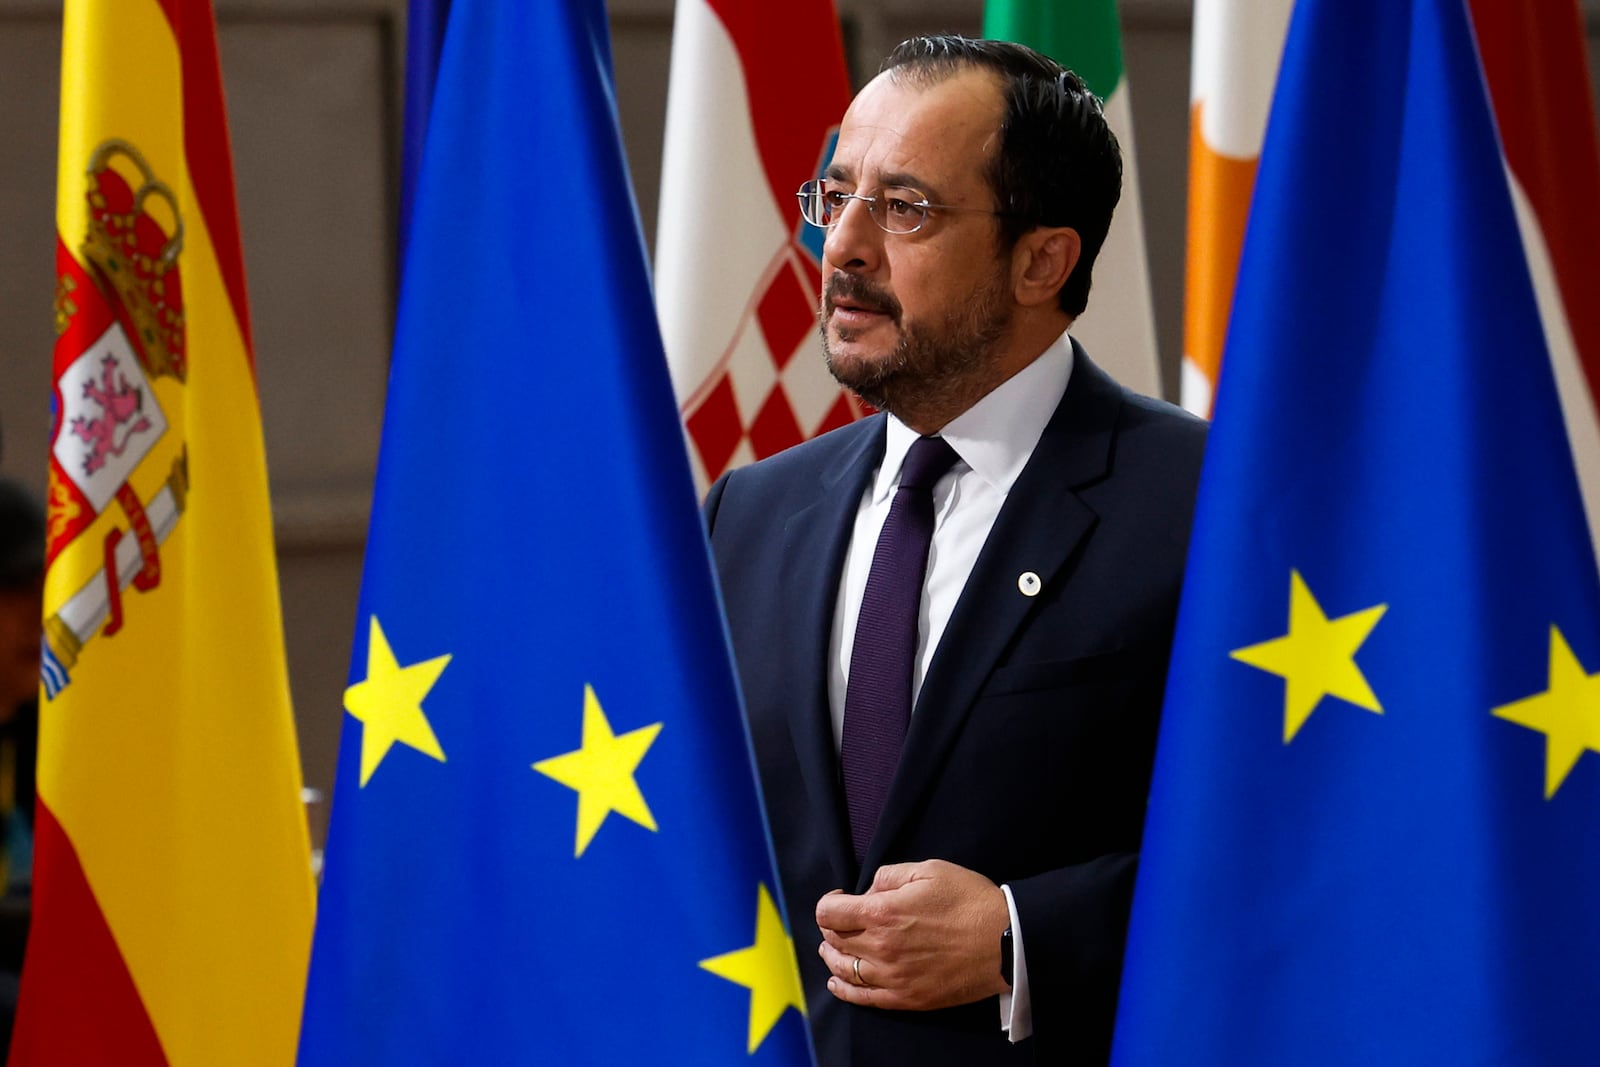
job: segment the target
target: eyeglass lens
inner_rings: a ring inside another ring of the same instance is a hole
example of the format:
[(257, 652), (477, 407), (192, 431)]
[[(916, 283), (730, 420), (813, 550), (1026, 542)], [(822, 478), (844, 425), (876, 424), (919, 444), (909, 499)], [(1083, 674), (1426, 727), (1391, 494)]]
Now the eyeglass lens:
[(836, 216), (844, 210), (850, 200), (860, 200), (876, 224), (886, 232), (900, 234), (913, 232), (921, 226), (926, 216), (926, 203), (901, 193), (885, 192), (873, 197), (847, 193), (828, 189), (823, 182), (813, 180), (803, 184), (797, 194), (800, 202), (802, 216), (807, 223), (824, 228), (831, 226)]

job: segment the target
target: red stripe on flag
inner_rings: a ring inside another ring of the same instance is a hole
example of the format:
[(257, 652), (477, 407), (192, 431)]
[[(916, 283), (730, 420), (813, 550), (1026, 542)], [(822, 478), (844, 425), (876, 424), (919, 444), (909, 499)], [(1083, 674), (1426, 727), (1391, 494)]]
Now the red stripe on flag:
[(41, 798), (36, 805), (35, 846), (35, 878), (48, 884), (52, 892), (35, 897), (17, 1019), (8, 1063), (13, 1067), (68, 1064), (117, 1064), (121, 1067), (165, 1067), (167, 1061), (150, 1020), (69, 838)]
[(1600, 212), (1595, 209), (1600, 191), (1600, 147), (1585, 54), (1585, 36), (1577, 0), (1469, 0), (1499, 131), (1510, 168), (1530, 198), (1549, 251), (1574, 342), (1593, 396), (1600, 406), (1600, 304), (1594, 297), (1600, 286)]
[(217, 43), (216, 25), (211, 0), (159, 0), (179, 47), (183, 93), (183, 114), (186, 162), (239, 329), (254, 378), (254, 355), (229, 139)]
[(740, 57), (757, 144), (776, 203), (790, 210), (797, 186), (815, 175), (824, 146), (817, 141), (817, 132), (837, 125), (850, 99), (850, 81), (845, 67), (838, 19), (831, 0), (796, 0), (782, 5), (761, 0), (705, 0), (731, 37)]

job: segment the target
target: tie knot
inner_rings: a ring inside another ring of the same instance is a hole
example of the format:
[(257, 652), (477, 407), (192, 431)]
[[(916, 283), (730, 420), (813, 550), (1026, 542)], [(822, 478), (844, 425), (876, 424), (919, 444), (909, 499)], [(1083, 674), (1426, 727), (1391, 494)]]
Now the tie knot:
[(918, 437), (907, 453), (901, 472), (900, 487), (921, 490), (929, 489), (960, 459), (952, 447), (941, 437), (933, 436)]

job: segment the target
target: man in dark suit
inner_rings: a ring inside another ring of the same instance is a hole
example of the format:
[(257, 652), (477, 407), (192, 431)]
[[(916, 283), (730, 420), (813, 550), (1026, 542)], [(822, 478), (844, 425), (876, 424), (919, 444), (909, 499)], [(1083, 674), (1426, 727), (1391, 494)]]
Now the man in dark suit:
[(833, 375), (884, 413), (722, 478), (707, 497), (706, 512), (818, 1053), (823, 1064), (1104, 1063), (1108, 1054), (1125, 929), (1204, 431), (1202, 422), (1114, 384), (1065, 333), (1086, 304), (1091, 269), (1120, 194), (1121, 158), (1096, 101), (1078, 78), (1022, 46), (938, 36), (904, 42), (848, 109), (826, 178), (801, 188), (802, 215), (826, 230), (821, 327)]

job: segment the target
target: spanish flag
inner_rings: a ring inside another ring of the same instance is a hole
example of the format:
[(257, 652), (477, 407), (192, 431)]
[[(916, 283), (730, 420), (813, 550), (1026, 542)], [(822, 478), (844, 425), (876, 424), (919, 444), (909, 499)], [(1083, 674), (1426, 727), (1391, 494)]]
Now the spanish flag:
[(312, 920), (313, 888), (287, 682), (261, 432), (213, 14), (209, 0), (66, 0), (64, 10), (47, 582), (33, 918), (11, 1063), (207, 1064), (290, 1063), (294, 1052)]

